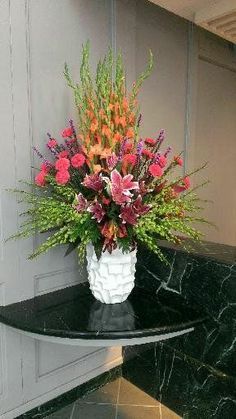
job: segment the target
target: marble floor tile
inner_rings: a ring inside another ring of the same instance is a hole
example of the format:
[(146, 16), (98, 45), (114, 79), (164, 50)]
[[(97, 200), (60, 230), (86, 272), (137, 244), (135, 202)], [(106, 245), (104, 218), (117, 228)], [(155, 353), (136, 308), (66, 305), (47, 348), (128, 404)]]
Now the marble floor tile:
[(66, 417), (63, 419), (116, 419), (116, 406), (109, 404), (82, 404), (76, 403), (75, 402), (73, 411), (70, 417), (66, 418)]
[(157, 407), (136, 406), (124, 405), (122, 406), (118, 406), (116, 419), (160, 419), (159, 410)]
[(158, 401), (124, 378), (118, 378), (113, 381), (77, 400), (73, 403), (48, 416), (47, 419), (181, 419), (179, 416), (163, 405), (158, 402)]
[(152, 406), (159, 406), (159, 402), (155, 399), (124, 378), (120, 378), (120, 388), (118, 400), (118, 404), (137, 405), (154, 407)]
[(117, 403), (119, 387), (120, 385), (120, 378), (117, 378), (117, 379), (109, 383), (95, 391), (91, 392), (77, 400), (77, 403), (81, 404), (86, 403), (98, 403), (115, 404)]
[(46, 419), (70, 419), (74, 408), (74, 404), (69, 404), (71, 405), (66, 406), (63, 408), (46, 417)]

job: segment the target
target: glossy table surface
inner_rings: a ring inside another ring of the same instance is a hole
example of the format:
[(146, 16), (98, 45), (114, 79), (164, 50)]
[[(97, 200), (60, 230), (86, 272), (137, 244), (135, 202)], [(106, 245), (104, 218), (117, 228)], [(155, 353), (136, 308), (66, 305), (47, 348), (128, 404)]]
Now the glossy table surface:
[(152, 342), (162, 340), (192, 331), (196, 325), (204, 321), (207, 317), (194, 309), (181, 297), (170, 291), (162, 290), (156, 295), (137, 287), (133, 290), (127, 301), (121, 304), (107, 305), (96, 301), (92, 295), (87, 282), (78, 285), (39, 296), (35, 298), (6, 306), (0, 308), (0, 321), (5, 324), (35, 338), (56, 342), (92, 346), (101, 346), (124, 345)]

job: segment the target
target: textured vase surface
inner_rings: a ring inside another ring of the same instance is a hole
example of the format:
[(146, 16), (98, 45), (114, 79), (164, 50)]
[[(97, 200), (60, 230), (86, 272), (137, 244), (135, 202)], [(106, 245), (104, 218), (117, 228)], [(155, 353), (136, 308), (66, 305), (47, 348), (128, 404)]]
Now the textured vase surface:
[(110, 304), (120, 303), (126, 300), (134, 287), (136, 256), (137, 251), (136, 249), (131, 252), (123, 254), (120, 249), (115, 249), (111, 254), (107, 251), (103, 252), (99, 260), (98, 260), (93, 246), (90, 243), (87, 247), (87, 261), (88, 279), (90, 284), (90, 288), (92, 293), (96, 299), (103, 303)]

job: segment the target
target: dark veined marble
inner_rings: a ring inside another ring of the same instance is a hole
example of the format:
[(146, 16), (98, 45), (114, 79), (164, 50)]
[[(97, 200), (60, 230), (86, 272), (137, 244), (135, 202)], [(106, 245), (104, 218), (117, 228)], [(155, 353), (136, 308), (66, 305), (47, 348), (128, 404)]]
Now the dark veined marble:
[(169, 266), (164, 265), (150, 252), (140, 246), (138, 258), (139, 269), (138, 286), (151, 289), (153, 294), (159, 295), (168, 290), (184, 297), (189, 305), (197, 305), (199, 312), (206, 312), (209, 317), (208, 321), (201, 324), (190, 334), (159, 343), (124, 348), (124, 362), (123, 373), (126, 378), (167, 406), (185, 419), (232, 419), (236, 417), (236, 278), (235, 247), (206, 243), (194, 247), (189, 254), (177, 247), (162, 243), (162, 249), (169, 262)]
[(105, 305), (95, 300), (90, 291), (87, 282), (79, 285), (53, 292), (28, 300), (3, 307), (0, 307), (0, 321), (8, 325), (21, 330), (42, 335), (75, 339), (113, 339), (145, 337), (180, 331), (193, 327), (206, 319), (205, 313), (200, 314), (181, 297), (174, 293), (167, 291), (154, 295), (147, 290), (136, 287), (126, 302), (113, 305)]
[(167, 343), (172, 347), (216, 368), (226, 374), (235, 376), (236, 366), (236, 272), (235, 247), (206, 243), (207, 250), (204, 254), (202, 245), (199, 255), (196, 248), (193, 253), (187, 253), (179, 249), (164, 246), (162, 249), (169, 262), (169, 266), (163, 265), (152, 253), (140, 248), (138, 261), (139, 269), (138, 286), (143, 287), (149, 287), (156, 296), (164, 290), (169, 290), (183, 297), (190, 304), (198, 307), (199, 312), (208, 314), (209, 320), (197, 328), (194, 333), (182, 338), (175, 338)]
[(213, 368), (208, 365), (201, 362), (194, 358), (188, 356), (184, 353), (168, 346), (168, 343), (158, 343), (150, 345), (151, 349), (141, 352), (137, 347), (135, 356), (126, 361), (126, 354), (123, 366), (123, 376), (128, 380), (151, 396), (155, 398), (184, 419), (232, 419), (236, 417), (236, 388), (234, 379)]

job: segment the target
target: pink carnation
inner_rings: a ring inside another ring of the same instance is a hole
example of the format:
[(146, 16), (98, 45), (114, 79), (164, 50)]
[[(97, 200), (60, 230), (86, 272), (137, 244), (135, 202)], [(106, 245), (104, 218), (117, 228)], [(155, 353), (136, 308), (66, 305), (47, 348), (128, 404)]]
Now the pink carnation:
[(154, 163), (150, 165), (148, 171), (149, 169), (149, 173), (154, 177), (158, 177), (162, 176), (163, 172), (162, 168), (159, 165), (159, 164)]
[(134, 154), (126, 154), (125, 156), (124, 154), (123, 161), (126, 163), (133, 165), (135, 165), (137, 160), (137, 156)]
[(58, 144), (56, 140), (52, 138), (47, 142), (47, 143), (48, 148), (52, 149), (50, 148), (55, 148)]
[(58, 153), (58, 158), (64, 158), (68, 157), (69, 153), (69, 151), (68, 150), (64, 150)]
[(64, 138), (71, 137), (73, 134), (73, 132), (71, 128), (66, 128), (61, 132), (61, 136)]
[(153, 159), (154, 155), (151, 151), (147, 149), (143, 149), (142, 151), (142, 155), (146, 156), (146, 157), (151, 159), (152, 157)]
[(55, 166), (56, 170), (63, 171), (67, 171), (70, 165), (70, 163), (69, 159), (65, 158), (59, 158), (56, 162)]
[(74, 155), (71, 159), (71, 163), (74, 168), (78, 168), (82, 166), (85, 162), (85, 156), (82, 154), (78, 153)]
[(190, 179), (189, 177), (185, 177), (182, 182), (183, 182), (183, 185), (178, 185), (178, 184), (173, 186), (173, 188), (172, 188), (174, 193), (177, 194), (178, 194), (185, 191), (185, 190), (189, 189), (191, 185), (190, 183)]
[(46, 163), (42, 163), (40, 167), (41, 171), (41, 172), (45, 173), (45, 174), (49, 172), (50, 168), (49, 167)]
[(145, 141), (145, 143), (151, 146), (154, 146), (155, 145), (157, 141), (151, 138), (146, 138)]
[(191, 185), (190, 178), (189, 177), (185, 177), (183, 180), (184, 185), (185, 189), (189, 189)]
[(70, 179), (70, 175), (68, 171), (66, 170), (62, 171), (64, 170), (59, 170), (57, 173), (55, 178), (57, 183), (61, 185), (62, 185), (66, 184), (69, 180)]
[(158, 159), (158, 164), (159, 164), (161, 168), (164, 168), (165, 167), (167, 162), (167, 158), (163, 155), (160, 155)]
[(183, 159), (178, 156), (176, 156), (175, 155), (174, 160), (176, 163), (177, 164), (180, 166), (183, 166)]
[(45, 186), (46, 182), (45, 175), (46, 177), (46, 173), (42, 171), (40, 172), (36, 175), (35, 180), (36, 185), (41, 186)]

